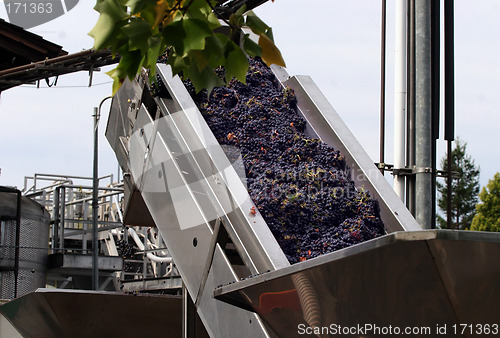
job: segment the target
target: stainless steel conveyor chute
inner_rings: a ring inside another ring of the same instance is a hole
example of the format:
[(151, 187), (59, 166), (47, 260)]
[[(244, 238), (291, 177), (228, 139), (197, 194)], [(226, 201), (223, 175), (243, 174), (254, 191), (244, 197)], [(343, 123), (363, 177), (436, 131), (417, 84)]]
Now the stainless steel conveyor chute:
[(252, 210), (253, 205), (245, 186), (244, 169), (237, 151), (219, 145), (180, 79), (172, 76), (169, 66), (159, 63), (156, 68), (168, 91), (167, 97), (153, 98), (149, 91), (145, 74), (125, 83), (113, 99), (106, 135), (124, 172), (126, 191), (125, 209), (134, 214), (135, 225), (145, 225), (151, 218), (161, 232), (200, 317), (211, 337), (298, 336), (307, 328), (365, 324), (383, 326), (424, 325), (441, 325), (492, 319), (491, 314), (500, 311), (500, 268), (493, 258), (500, 253), (500, 237), (495, 234), (422, 230), (343, 122), (311, 79), (306, 76), (289, 76), (283, 68), (272, 68), (279, 81), (294, 90), (298, 100), (298, 109), (307, 121), (307, 133), (324, 141), (340, 151), (346, 159), (351, 176), (358, 187), (362, 186), (378, 199), (387, 234), (379, 238), (304, 262), (290, 265), (263, 218)]

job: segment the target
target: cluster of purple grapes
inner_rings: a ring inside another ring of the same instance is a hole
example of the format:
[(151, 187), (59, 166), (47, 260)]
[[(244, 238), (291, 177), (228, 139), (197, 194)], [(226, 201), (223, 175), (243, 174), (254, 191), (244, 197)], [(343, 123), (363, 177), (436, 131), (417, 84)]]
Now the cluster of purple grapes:
[[(138, 264), (134, 262), (130, 262), (129, 260), (133, 260), (136, 257), (138, 249), (134, 246), (122, 239), (116, 241), (116, 244), (119, 255), (124, 259), (124, 265), (123, 270), (126, 272), (137, 272), (138, 268), (137, 266)], [(132, 239), (129, 240), (132, 241)]]
[(245, 85), (234, 79), (225, 86), (216, 88), (207, 96), (206, 92), (196, 93), (188, 80), (184, 82), (219, 143), (239, 148), (245, 167), (248, 191), (257, 208), (267, 223), (290, 262), (294, 263), (315, 257), (377, 237), (384, 234), (384, 226), (380, 218), (378, 203), (366, 191), (357, 189), (347, 173), (345, 161), (340, 153), (320, 140), (308, 137), (304, 133), (306, 122), (296, 109), (297, 101), (291, 88), (283, 88), (269, 68), (258, 59), (251, 59)]
[(135, 246), (129, 244), (129, 243), (122, 239), (116, 241), (116, 244), (118, 252), (122, 258), (127, 259), (131, 259), (135, 256), (137, 249)]

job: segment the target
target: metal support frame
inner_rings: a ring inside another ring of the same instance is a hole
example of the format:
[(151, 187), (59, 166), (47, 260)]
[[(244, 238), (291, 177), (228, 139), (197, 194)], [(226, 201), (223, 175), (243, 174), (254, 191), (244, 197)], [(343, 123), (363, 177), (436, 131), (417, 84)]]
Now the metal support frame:
[(92, 270), (92, 286), (93, 290), (98, 290), (99, 286), (98, 256), (98, 186), (99, 182), (98, 173), (98, 125), (100, 117), (100, 113), (102, 105), (105, 101), (111, 98), (111, 96), (108, 96), (101, 101), (98, 107), (94, 107), (94, 137), (93, 170), (93, 186), (92, 209), (93, 228), (92, 247), (92, 255), (93, 259)]

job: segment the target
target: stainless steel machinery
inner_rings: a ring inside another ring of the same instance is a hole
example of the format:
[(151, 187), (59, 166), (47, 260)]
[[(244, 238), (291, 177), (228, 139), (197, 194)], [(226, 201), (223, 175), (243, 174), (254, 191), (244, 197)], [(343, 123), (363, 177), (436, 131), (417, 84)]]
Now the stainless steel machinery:
[[(254, 205), (247, 192), (241, 172), (241, 159), (219, 145), (180, 79), (172, 76), (168, 65), (158, 64), (156, 69), (168, 89), (168, 98), (153, 98), (149, 91), (145, 74), (124, 84), (113, 100), (106, 135), (125, 174), (126, 200), (126, 216), (139, 225), (152, 223), (160, 229), (197, 311), (209, 335), (215, 337), (299, 336), (305, 333), (321, 337), (335, 334), (337, 328), (369, 325), (373, 328), (428, 327), (436, 331), (439, 325), (451, 326), (462, 323), (493, 323), (500, 309), (500, 265), (494, 261), (500, 252), (500, 235), (451, 231), (423, 231), (309, 76), (289, 76), (283, 68), (272, 68), (278, 80), (294, 90), (298, 100), (298, 109), (307, 121), (307, 133), (322, 140), (340, 151), (346, 159), (349, 173), (357, 187), (364, 187), (379, 201), (382, 219), (388, 232), (385, 236), (310, 260), (290, 265), (261, 215), (250, 212)], [(354, 336), (378, 336), (376, 331), (348, 331)]]
[(48, 256), (47, 245), (49, 237), (50, 216), (43, 206), (22, 195), (20, 191), (14, 188), (0, 187), (0, 299), (12, 299), (23, 295), (45, 286)]

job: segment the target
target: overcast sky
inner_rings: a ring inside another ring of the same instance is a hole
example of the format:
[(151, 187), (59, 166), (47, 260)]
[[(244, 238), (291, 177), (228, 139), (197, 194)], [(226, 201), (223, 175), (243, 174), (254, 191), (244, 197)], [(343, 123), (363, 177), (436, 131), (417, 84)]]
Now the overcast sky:
[[(307, 2), (295, 0), (276, 0), (263, 5), (255, 11), (273, 28), (275, 40), (282, 52), (290, 75), (310, 75), (375, 162), (379, 162), (380, 52), (380, 27), (381, 1), (373, 0), (312, 0)], [(103, 72), (94, 74), (93, 86), (88, 88), (89, 74), (82, 72), (77, 74), (60, 76), (55, 87), (49, 88), (42, 82), (39, 89), (32, 85), (24, 85), (1, 93), (0, 112), (0, 185), (23, 187), (24, 177), (37, 173), (88, 176), (92, 174), (93, 107), (98, 106), (101, 100), (111, 93), (111, 80)], [(456, 135), (468, 143), (468, 152), (481, 168), (481, 185), (485, 185), (500, 168), (500, 0), (456, 0), (455, 5), (456, 43)], [(82, 0), (72, 11), (50, 22), (30, 29), (30, 31), (58, 44), (71, 53), (90, 48), (94, 42), (87, 34), (96, 22), (98, 15), (92, 8), (95, 1)], [(393, 68), (394, 14), (394, 0), (388, 0), (387, 43), (387, 86), (386, 100), (387, 120), (386, 163), (392, 163)], [(103, 136), (107, 119), (109, 104), (105, 102), (100, 127), (100, 175), (117, 174), (117, 164), (113, 153)], [(442, 139), (438, 141), (439, 159), (444, 155), (446, 144)], [(0, 3), (0, 18), (7, 19), (4, 6)]]

